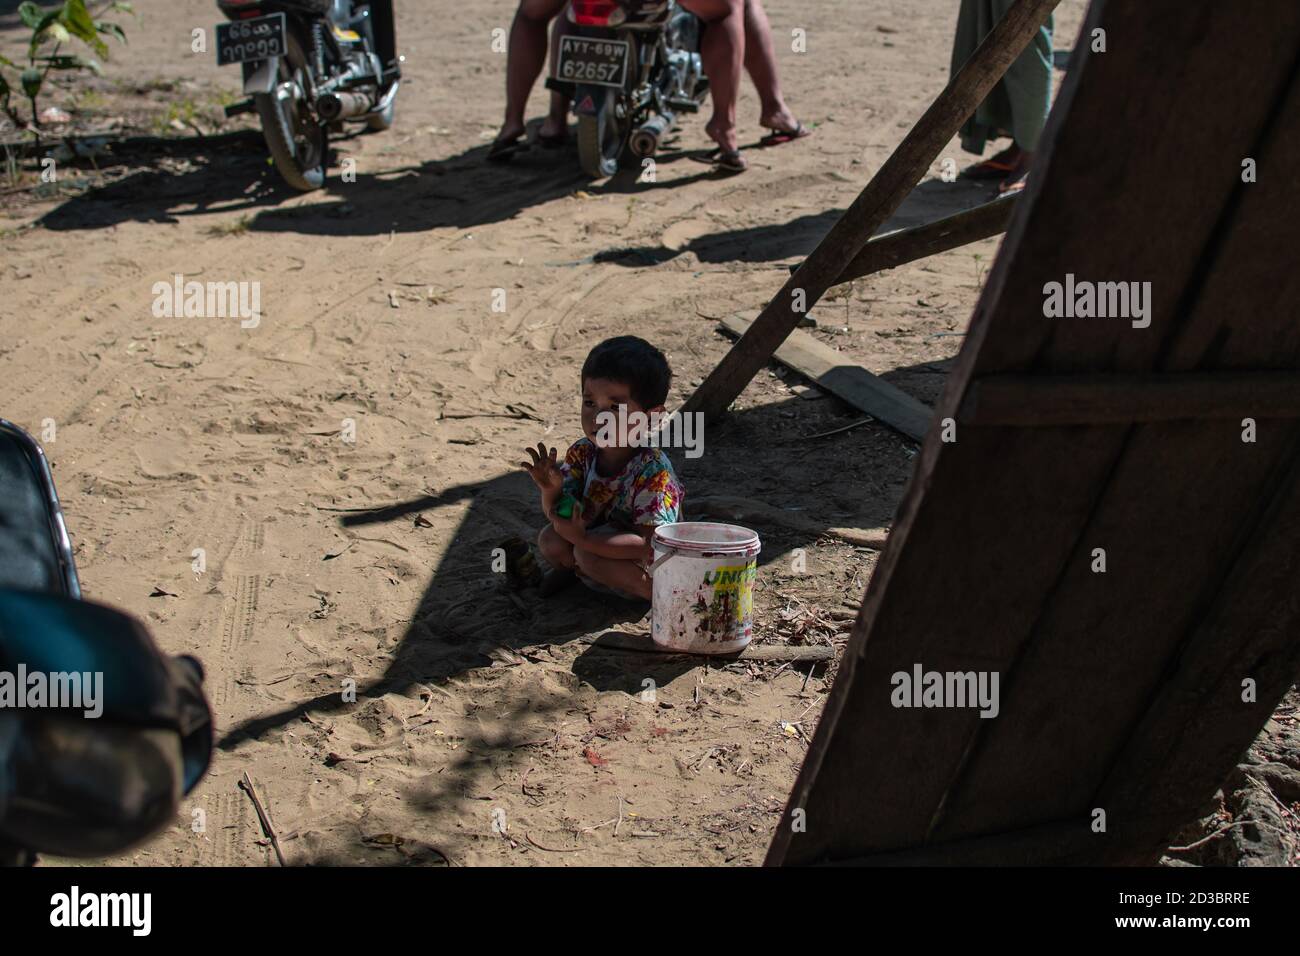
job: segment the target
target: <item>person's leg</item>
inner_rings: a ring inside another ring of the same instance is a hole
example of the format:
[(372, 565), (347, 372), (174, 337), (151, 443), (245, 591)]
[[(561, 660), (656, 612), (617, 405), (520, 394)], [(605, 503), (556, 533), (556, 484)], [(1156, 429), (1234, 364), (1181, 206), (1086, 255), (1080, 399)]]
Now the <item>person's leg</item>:
[(578, 548), (573, 551), (576, 569), (579, 574), (606, 587), (647, 600), (652, 600), (652, 586), (651, 577), (637, 561), (606, 558)]
[(787, 107), (781, 91), (770, 23), (760, 0), (745, 0), (744, 11), (745, 54), (744, 65), (760, 97), (760, 125), (774, 131), (792, 133), (800, 128), (799, 121)]
[(538, 547), (543, 557), (553, 568), (564, 569), (571, 569), (575, 566), (574, 550), (573, 545), (559, 535), (549, 523), (541, 531), (538, 538)]
[(574, 580), (575, 556), (573, 546), (558, 534), (551, 525), (547, 524), (538, 535), (538, 547), (543, 557), (552, 568), (544, 574), (539, 590), (542, 597), (548, 597), (558, 592)]
[(529, 95), (544, 64), (547, 51), (547, 29), (549, 22), (562, 11), (567, 0), (521, 0), (511, 27), (507, 54), (506, 101), (504, 122), (495, 142), (499, 145), (518, 139), (525, 131), (524, 115)]
[[(562, 143), (567, 137), (568, 124), (569, 98), (558, 91), (551, 90), (550, 99), (550, 110), (540, 129), (538, 134), (544, 145), (552, 145)], [(550, 59), (552, 72), (555, 68), (561, 38), (571, 31), (571, 25), (566, 16), (560, 16), (554, 22), (551, 28)]]
[(701, 40), (701, 60), (709, 82), (714, 111), (713, 116), (706, 126), (706, 131), (724, 151), (733, 154), (737, 151), (736, 110), (742, 65), (745, 57), (744, 0), (682, 0), (682, 6), (700, 18), (706, 24)]
[(1053, 78), (1053, 39), (1054, 15), (1051, 15), (1027, 47), (1008, 69), (1001, 82), (1006, 91), (1011, 110), (1013, 141), (1018, 150), (1014, 169), (999, 186), (999, 192), (1004, 193), (1018, 191), (1023, 188), (1050, 110)]

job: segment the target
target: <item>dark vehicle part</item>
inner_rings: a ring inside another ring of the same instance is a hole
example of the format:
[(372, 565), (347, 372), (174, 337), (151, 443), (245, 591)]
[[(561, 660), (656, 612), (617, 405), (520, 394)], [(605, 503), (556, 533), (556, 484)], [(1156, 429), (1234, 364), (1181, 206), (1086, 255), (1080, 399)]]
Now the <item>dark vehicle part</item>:
[(322, 186), (326, 173), (329, 133), (341, 131), (343, 122), (361, 123), (373, 131), (391, 128), (395, 113), (395, 99), (401, 79), (401, 57), (397, 54), (391, 0), (218, 0), (218, 6), (229, 22), (217, 27), (218, 64), (240, 63), (247, 100), (226, 108), (227, 115), (256, 111), (276, 169), (292, 187), (306, 192)]
[[(82, 600), (71, 545), (48, 462), (41, 446), (21, 428), (0, 418), (0, 581), (0, 671), (8, 678), (0, 714), (0, 865), (30, 865), (39, 851), (71, 856), (99, 856), (123, 851), (173, 822), (181, 797), (192, 790), (206, 771), (212, 752), (212, 717), (202, 690), (203, 667), (194, 658), (162, 655), (140, 622), (114, 609)], [(37, 698), (30, 693), (33, 686), (45, 688)]]

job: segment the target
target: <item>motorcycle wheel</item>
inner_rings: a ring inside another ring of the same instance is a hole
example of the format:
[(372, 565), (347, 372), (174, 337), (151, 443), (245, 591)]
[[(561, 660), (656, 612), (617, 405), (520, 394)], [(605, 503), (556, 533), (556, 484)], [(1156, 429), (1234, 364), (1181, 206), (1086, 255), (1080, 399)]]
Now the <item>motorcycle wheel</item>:
[(327, 132), (313, 117), (305, 104), (305, 84), (301, 81), (309, 69), (304, 49), (295, 36), (289, 34), (286, 55), (280, 59), (278, 80), (271, 93), (254, 95), (254, 102), (261, 121), (263, 134), (277, 171), (290, 186), (301, 191), (313, 191), (324, 184), (327, 147)]
[(614, 114), (616, 98), (613, 89), (607, 89), (604, 103), (595, 115), (580, 114), (578, 118), (577, 135), (580, 166), (586, 174), (594, 178), (604, 178), (612, 175), (619, 169), (619, 157), (623, 150), (627, 137), (627, 130), (622, 128)]

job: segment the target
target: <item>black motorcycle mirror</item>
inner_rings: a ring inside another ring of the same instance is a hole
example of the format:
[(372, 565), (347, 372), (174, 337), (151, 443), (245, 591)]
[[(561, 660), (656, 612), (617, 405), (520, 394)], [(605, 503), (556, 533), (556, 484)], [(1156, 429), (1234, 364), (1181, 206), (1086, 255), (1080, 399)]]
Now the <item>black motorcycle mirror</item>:
[(100, 856), (121, 851), (155, 833), (173, 819), (181, 797), (197, 784), (209, 764), (212, 746), (211, 715), (202, 691), (202, 668), (195, 659), (161, 654), (140, 622), (118, 610), (82, 600), (71, 547), (49, 465), (39, 444), (21, 428), (0, 418), (0, 655), (0, 864), (31, 863), (37, 851), (69, 856)]
[(80, 857), (117, 853), (151, 836), (174, 819), (181, 797), (197, 784), (209, 764), (212, 746), (211, 716), (201, 689), (202, 668), (194, 659), (163, 656), (138, 620), (111, 608), (62, 596), (0, 589), (0, 842), (30, 851)]

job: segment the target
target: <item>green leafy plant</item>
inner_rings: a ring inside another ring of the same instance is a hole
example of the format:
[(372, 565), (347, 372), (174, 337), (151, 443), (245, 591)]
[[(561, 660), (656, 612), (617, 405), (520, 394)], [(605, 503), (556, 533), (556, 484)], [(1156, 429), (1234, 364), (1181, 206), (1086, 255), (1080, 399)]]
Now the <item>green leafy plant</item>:
[(84, 0), (67, 0), (53, 9), (45, 10), (28, 0), (18, 6), (19, 19), (32, 31), (28, 46), (27, 66), (23, 67), (0, 55), (0, 108), (20, 127), (22, 122), (11, 100), (19, 92), (29, 101), (33, 126), (39, 127), (38, 99), (50, 70), (67, 71), (89, 70), (97, 74), (103, 71), (96, 58), (63, 52), (64, 45), (77, 40), (89, 47), (98, 57), (107, 58), (109, 49), (102, 37), (110, 36), (125, 44), (127, 35), (118, 24), (97, 19), (98, 15), (107, 12), (133, 13), (132, 5), (122, 0), (113, 0), (101, 5), (92, 14)]

